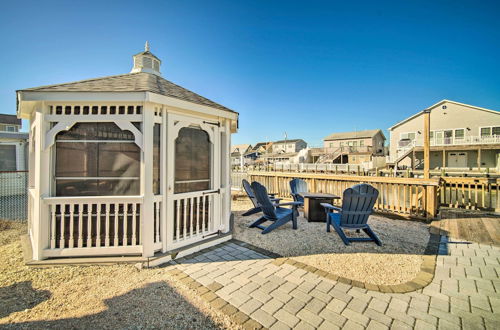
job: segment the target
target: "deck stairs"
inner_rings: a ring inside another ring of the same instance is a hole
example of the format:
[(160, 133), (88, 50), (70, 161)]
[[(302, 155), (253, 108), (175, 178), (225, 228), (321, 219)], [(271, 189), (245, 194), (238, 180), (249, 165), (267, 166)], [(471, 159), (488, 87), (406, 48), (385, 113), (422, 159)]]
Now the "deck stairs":
[(332, 163), (342, 154), (342, 150), (343, 149), (339, 148), (334, 151), (335, 152), (329, 153), (325, 153), (320, 156), (316, 162), (316, 164), (328, 163)]

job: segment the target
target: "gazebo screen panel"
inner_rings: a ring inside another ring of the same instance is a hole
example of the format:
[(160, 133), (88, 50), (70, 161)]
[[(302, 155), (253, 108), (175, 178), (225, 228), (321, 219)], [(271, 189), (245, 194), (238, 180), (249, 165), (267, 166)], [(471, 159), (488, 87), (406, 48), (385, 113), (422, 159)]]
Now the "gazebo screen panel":
[(207, 133), (199, 128), (185, 127), (180, 130), (175, 143), (175, 193), (183, 193), (197, 191), (209, 190), (211, 186), (211, 153), (212, 147)]
[(59, 133), (56, 139), (56, 196), (103, 196), (126, 195), (138, 195), (140, 191), (140, 148), (134, 144), (134, 137), (132, 133), (120, 129), (113, 123), (77, 123), (68, 131)]

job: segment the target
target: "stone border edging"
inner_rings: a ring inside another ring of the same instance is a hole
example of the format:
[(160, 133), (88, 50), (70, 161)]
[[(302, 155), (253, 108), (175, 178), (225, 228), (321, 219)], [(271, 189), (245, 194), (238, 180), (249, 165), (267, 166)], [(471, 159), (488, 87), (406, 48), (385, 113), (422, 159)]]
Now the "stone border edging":
[(423, 261), (420, 268), (420, 271), (413, 280), (403, 283), (395, 285), (377, 285), (353, 280), (330, 273), (317, 268), (280, 255), (245, 242), (234, 239), (230, 241), (234, 243), (275, 259), (272, 263), (278, 266), (285, 263), (289, 264), (328, 279), (368, 290), (386, 293), (406, 293), (415, 291), (424, 288), (432, 282), (435, 273), (437, 252), (438, 252), (440, 241), (440, 235), (430, 234), (429, 241), (423, 256)]
[(235, 323), (241, 326), (245, 329), (264, 329), (263, 325), (253, 319), (248, 315), (214, 293), (223, 287), (220, 283), (214, 282), (206, 286), (203, 285), (184, 272), (176, 268), (173, 269), (166, 272), (177, 280), (190, 289), (194, 291), (205, 301), (210, 304), (210, 306), (221, 312), (230, 318)]

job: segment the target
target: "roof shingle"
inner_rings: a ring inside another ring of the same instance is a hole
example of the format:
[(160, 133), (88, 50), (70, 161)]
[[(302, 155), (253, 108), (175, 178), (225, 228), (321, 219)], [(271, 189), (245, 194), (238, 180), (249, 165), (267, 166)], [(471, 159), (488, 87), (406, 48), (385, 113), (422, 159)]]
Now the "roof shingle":
[(334, 140), (352, 139), (361, 138), (370, 138), (374, 136), (379, 132), (383, 134), (381, 130), (380, 129), (376, 129), (374, 130), (368, 130), (349, 132), (334, 133), (324, 138), (325, 141)]
[(236, 112), (173, 83), (159, 76), (144, 72), (131, 73), (120, 75), (103, 77), (60, 84), (43, 86), (24, 89), (19, 91), (50, 92), (151, 92), (178, 99), (227, 111)]
[(4, 114), (0, 114), (0, 123), (2, 124), (21, 125), (21, 119), (18, 119), (16, 115)]

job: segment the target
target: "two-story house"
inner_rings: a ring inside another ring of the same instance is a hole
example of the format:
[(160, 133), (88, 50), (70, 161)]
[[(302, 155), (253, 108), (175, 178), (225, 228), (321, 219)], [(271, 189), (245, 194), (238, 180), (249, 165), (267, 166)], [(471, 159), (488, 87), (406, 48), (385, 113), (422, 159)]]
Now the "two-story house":
[(261, 155), (261, 159), (267, 163), (284, 163), (297, 162), (298, 158), (299, 152), (307, 148), (307, 144), (304, 140), (300, 139), (287, 139), (273, 142), (271, 148), (271, 152)]
[(251, 163), (257, 161), (261, 155), (272, 152), (272, 142), (259, 142), (254, 145), (254, 146), (250, 148), (244, 156), (246, 160), (246, 163)]
[[(494, 171), (500, 169), (500, 112), (447, 100), (443, 100), (429, 107), (430, 113), (430, 169), (437, 169), (445, 168), (454, 169), (483, 170), (487, 168)], [(423, 168), (424, 121), (423, 111), (401, 121), (389, 128), (390, 134), (390, 163), (396, 167), (410, 167), (415, 170)]]
[(233, 145), (231, 148), (231, 164), (233, 167), (236, 166), (242, 166), (246, 164), (246, 160), (244, 156), (248, 153), (248, 151), (252, 149), (252, 146), (249, 144), (240, 144), (238, 145)]
[(386, 139), (381, 129), (375, 129), (373, 130), (368, 130), (348, 132), (333, 133), (324, 138), (322, 154), (316, 158), (316, 162), (324, 163), (360, 164), (372, 161), (375, 156), (384, 157), (384, 145)]
[(14, 115), (4, 114), (0, 114), (0, 171), (19, 171), (26, 170), (26, 151), (28, 138), (28, 134), (20, 132), (22, 121)]
[(300, 139), (292, 139), (288, 140), (282, 140), (274, 142), (273, 141), (272, 148), (272, 152), (275, 153), (294, 153), (298, 152), (303, 149), (307, 148), (307, 144), (304, 140)]

